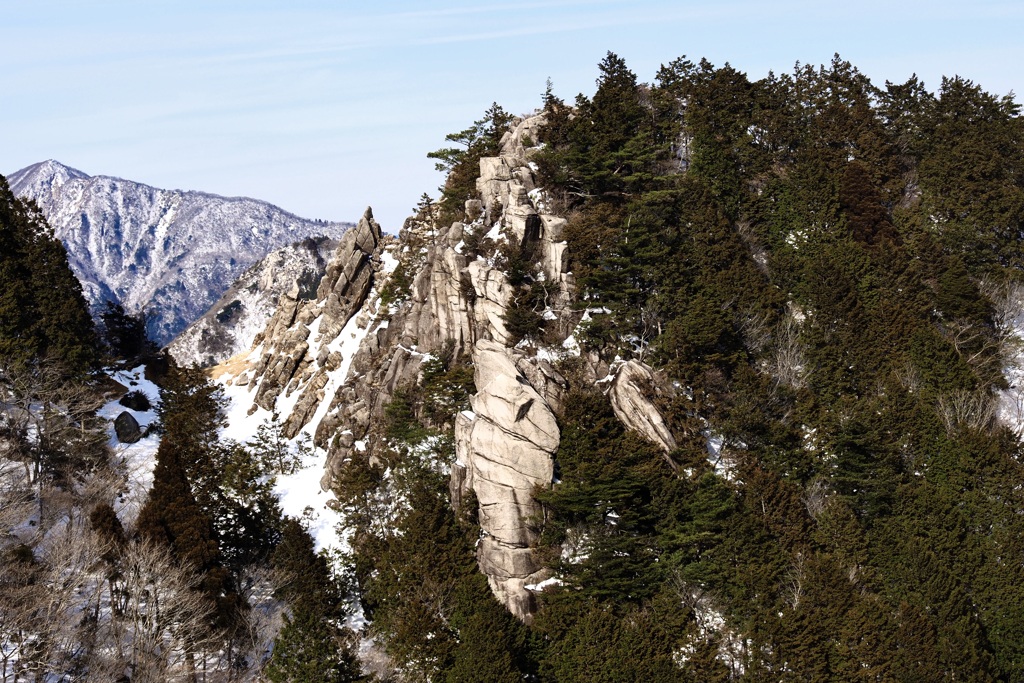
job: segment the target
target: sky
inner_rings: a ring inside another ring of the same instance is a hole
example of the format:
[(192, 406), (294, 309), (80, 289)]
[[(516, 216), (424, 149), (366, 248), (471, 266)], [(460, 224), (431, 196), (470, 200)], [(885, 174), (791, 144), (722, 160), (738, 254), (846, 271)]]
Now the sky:
[(264, 199), (306, 218), (356, 221), (368, 205), (387, 232), (396, 232), (424, 192), (436, 197), (442, 178), (425, 154), (446, 145), (444, 135), (465, 129), (495, 101), (514, 114), (526, 114), (537, 108), (548, 77), (563, 100), (594, 92), (598, 63), (609, 50), (623, 57), (641, 81), (652, 82), (659, 66), (681, 56), (734, 66), (754, 79), (792, 70), (796, 63), (823, 64), (837, 52), (877, 84), (903, 81), (915, 73), (934, 91), (944, 75), (961, 75), (997, 95), (1024, 91), (1024, 4), (1020, 0), (930, 1), (764, 1), (616, 0), (377, 2), (338, 0), (31, 0), (0, 0), (0, 173), (9, 174), (28, 165), (51, 158), (93, 175), (112, 175), (156, 186)]

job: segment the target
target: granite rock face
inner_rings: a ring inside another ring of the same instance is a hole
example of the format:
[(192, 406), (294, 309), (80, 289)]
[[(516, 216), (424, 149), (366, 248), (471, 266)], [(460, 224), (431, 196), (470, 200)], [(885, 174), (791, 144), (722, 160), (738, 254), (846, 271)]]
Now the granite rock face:
[[(452, 504), (458, 508), (475, 498), (481, 531), (476, 558), (495, 595), (520, 619), (529, 620), (536, 606), (531, 588), (551, 575), (535, 556), (540, 508), (534, 496), (537, 489), (551, 486), (560, 436), (556, 415), (562, 412), (571, 385), (557, 370), (557, 359), (580, 353), (571, 335), (583, 314), (574, 308), (575, 285), (566, 265), (565, 219), (550, 212), (542, 189), (538, 188), (523, 136), (534, 138), (540, 116), (524, 120), (505, 136), (500, 156), (480, 160), (479, 198), (467, 201), (465, 221), (439, 226), (420, 215), (409, 219), (397, 240), (383, 235), (369, 213), (342, 239), (313, 296), (304, 300), (296, 290), (282, 294), (276, 311), (257, 338), (243, 368), (229, 380), (250, 389), (254, 409), (279, 410), (289, 437), (305, 430), (328, 455), (321, 486), (329, 490), (336, 477), (352, 464), (355, 450), (370, 452), (384, 445), (384, 410), (398, 389), (418, 383), (424, 361), (444, 354), (473, 366), (475, 392), (469, 407), (454, 418), (455, 463), (450, 463)], [(619, 365), (618, 374), (603, 385), (622, 423), (670, 451), (676, 446), (672, 434), (645, 393), (654, 371), (634, 361)], [(545, 283), (545, 339), (516, 344), (504, 320), (519, 291), (502, 268), (500, 254), (517, 252), (530, 264), (533, 281)], [(586, 359), (581, 383), (594, 384), (608, 373), (608, 365)]]
[(289, 293), (301, 300), (312, 298), (326, 270), (328, 261), (339, 243), (335, 239), (320, 237), (303, 240), (274, 251), (245, 271), (207, 312), (192, 323), (170, 342), (167, 349), (180, 366), (208, 367), (222, 362), (251, 348), (256, 336), (275, 312), (283, 296)]
[(518, 353), (494, 341), (482, 340), (475, 345), (474, 356), (476, 394), (472, 401), (473, 411), (460, 413), (456, 427), (457, 467), (465, 471), (456, 473), (459, 490), (473, 490), (480, 503), (479, 520), (485, 534), (478, 545), (478, 558), (495, 594), (519, 618), (524, 619), (532, 612), (533, 598), (524, 585), (542, 580), (542, 567), (537, 563), (530, 548), (538, 537), (531, 523), (541, 511), (533, 496), (533, 489), (551, 484), (554, 470), (554, 457), (559, 441), (559, 431), (554, 414), (544, 398), (517, 367)]
[(340, 350), (331, 348), (343, 329), (364, 304), (380, 265), (378, 249), (383, 233), (368, 209), (357, 225), (343, 236), (316, 290), (315, 298), (304, 299), (298, 282), (281, 297), (277, 310), (253, 342), (260, 352), (248, 380), (250, 388), (255, 389), (254, 404), (269, 411), (276, 410), (278, 398), (283, 394), (300, 393), (291, 410), (285, 417), (284, 434), (293, 438), (308, 421), (325, 397), (324, 389), (328, 382), (328, 374), (341, 366)]
[(658, 409), (650, 397), (655, 383), (655, 374), (652, 368), (635, 360), (630, 360), (621, 365), (610, 384), (609, 397), (615, 414), (626, 427), (635, 431), (647, 440), (661, 447), (666, 453), (674, 450), (678, 446), (675, 439)]

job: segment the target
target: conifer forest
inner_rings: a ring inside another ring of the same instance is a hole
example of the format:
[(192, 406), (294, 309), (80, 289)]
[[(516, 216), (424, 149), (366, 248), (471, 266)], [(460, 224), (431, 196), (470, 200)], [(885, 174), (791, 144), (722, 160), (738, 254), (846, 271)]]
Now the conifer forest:
[[(679, 58), (643, 79), (611, 51), (597, 64), (594, 92), (565, 100), (549, 80), (535, 111), (515, 116), (496, 104), (428, 155), (447, 176), (436, 198), (424, 195), (398, 235), (382, 234), (369, 215), (348, 233), (320, 283), (280, 298), (242, 373), (184, 363), (146, 338), (146, 312), (91, 306), (43, 212), (0, 179), (0, 681), (195, 681), (513, 683), (780, 681), (1024, 681), (1024, 298), (1024, 125), (1019, 104), (960, 77), (878, 84), (840, 57), (755, 79), (731, 67)], [(326, 488), (341, 542), (325, 549), (308, 518), (283, 513), (274, 483), (299, 471), (318, 452), (329, 454), (312, 478)], [(313, 346), (332, 314), (340, 340), (357, 324), (369, 331), (358, 347)], [(506, 422), (488, 422), (504, 392), (484, 386), (505, 371), (509, 396), (528, 395)], [(121, 443), (152, 443), (152, 464), (140, 478), (126, 468)], [(252, 403), (249, 415), (271, 415), (243, 442), (224, 431)], [(516, 471), (514, 484), (497, 478), (490, 457)], [(529, 176), (523, 192), (487, 190)], [(230, 411), (232, 396), (255, 390), (241, 411)], [(636, 373), (629, 405), (620, 398), (629, 372)], [(296, 328), (310, 336), (290, 347)], [(526, 460), (538, 451), (546, 471)]]

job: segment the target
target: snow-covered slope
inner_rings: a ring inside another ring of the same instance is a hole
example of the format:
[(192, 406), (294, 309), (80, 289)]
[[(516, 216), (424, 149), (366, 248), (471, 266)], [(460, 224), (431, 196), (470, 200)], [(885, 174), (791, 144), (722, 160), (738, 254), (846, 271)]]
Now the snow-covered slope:
[(147, 497), (152, 484), (157, 451), (160, 441), (160, 433), (146, 433), (138, 442), (127, 444), (121, 443), (117, 438), (114, 426), (115, 419), (123, 412), (131, 414), (142, 428), (146, 429), (157, 420), (157, 407), (161, 400), (160, 388), (145, 378), (145, 365), (116, 371), (110, 374), (112, 379), (122, 385), (129, 391), (138, 391), (145, 395), (152, 405), (149, 411), (138, 411), (125, 407), (116, 398), (104, 405), (97, 414), (108, 421), (107, 429), (109, 438), (109, 445), (125, 478), (125, 487), (115, 506), (121, 520), (127, 524), (133, 524)]
[(337, 243), (333, 238), (307, 238), (276, 250), (249, 268), (231, 286), (210, 310), (192, 323), (168, 345), (168, 350), (180, 366), (197, 365), (203, 367), (214, 365), (250, 349), (256, 336), (273, 314), (282, 295), (291, 293), (295, 298), (307, 298), (314, 295)]
[[(274, 419), (275, 412), (282, 421), (285, 435), (295, 443), (313, 442), (336, 393), (350, 375), (353, 361), (363, 343), (388, 324), (376, 316), (381, 309), (381, 289), (398, 262), (387, 253), (380, 253), (377, 249), (387, 242), (368, 209), (362, 221), (340, 241), (327, 269), (311, 297), (297, 300), (290, 291), (282, 294), (275, 316), (264, 322), (267, 326), (251, 350), (213, 368), (211, 374), (222, 387), (228, 402), (225, 428), (220, 436), (242, 443), (250, 442), (261, 425)], [(323, 486), (328, 455), (326, 445), (310, 443), (299, 470), (276, 477), (274, 490), (286, 515), (303, 518), (318, 548), (346, 548), (347, 541), (338, 535), (341, 517), (329, 503), (332, 497)], [(253, 400), (260, 394), (251, 371), (276, 352), (281, 341), (270, 332), (293, 321), (308, 331), (308, 342), (303, 342), (309, 355), (302, 376), (306, 382), (294, 377), (263, 406)], [(295, 419), (296, 413), (306, 416), (301, 422)], [(311, 385), (318, 388), (312, 392), (307, 391)]]
[(345, 223), (328, 223), (300, 218), (266, 202), (245, 198), (227, 198), (200, 192), (158, 189), (128, 180), (104, 176), (91, 176), (51, 160), (25, 168), (7, 177), (14, 192), (21, 197), (35, 200), (67, 249), (70, 265), (81, 281), (89, 301), (95, 305), (114, 299), (131, 312), (147, 309), (153, 314), (148, 330), (158, 343), (165, 344), (189, 324), (203, 314), (244, 270), (276, 248), (313, 236), (339, 237), (350, 225)]

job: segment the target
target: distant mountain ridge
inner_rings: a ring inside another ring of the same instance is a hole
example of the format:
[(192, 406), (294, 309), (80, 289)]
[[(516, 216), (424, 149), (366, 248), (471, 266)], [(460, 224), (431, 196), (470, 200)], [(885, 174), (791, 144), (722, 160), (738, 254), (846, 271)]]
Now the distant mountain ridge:
[(165, 190), (129, 180), (107, 176), (92, 176), (51, 159), (19, 170), (7, 177), (14, 194), (36, 201), (68, 252), (69, 262), (94, 309), (110, 299), (122, 304), (129, 312), (150, 311), (149, 334), (163, 345), (209, 308), (246, 269), (273, 250), (309, 237), (340, 237), (352, 224), (304, 219), (268, 203), (245, 197), (225, 197), (197, 191)]

